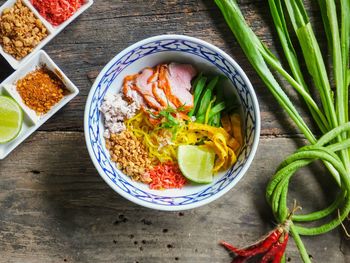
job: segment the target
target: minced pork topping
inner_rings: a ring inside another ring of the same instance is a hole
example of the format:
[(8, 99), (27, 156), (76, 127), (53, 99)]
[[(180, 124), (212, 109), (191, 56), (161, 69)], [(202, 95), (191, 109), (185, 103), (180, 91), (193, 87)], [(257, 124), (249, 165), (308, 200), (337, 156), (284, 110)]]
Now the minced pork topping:
[(104, 137), (106, 138), (110, 138), (111, 134), (118, 134), (126, 129), (124, 122), (124, 120), (133, 117), (140, 108), (135, 102), (131, 103), (123, 99), (123, 95), (120, 93), (115, 94), (110, 94), (106, 95), (103, 102), (101, 108), (100, 106), (100, 110), (104, 115), (104, 122), (105, 126)]

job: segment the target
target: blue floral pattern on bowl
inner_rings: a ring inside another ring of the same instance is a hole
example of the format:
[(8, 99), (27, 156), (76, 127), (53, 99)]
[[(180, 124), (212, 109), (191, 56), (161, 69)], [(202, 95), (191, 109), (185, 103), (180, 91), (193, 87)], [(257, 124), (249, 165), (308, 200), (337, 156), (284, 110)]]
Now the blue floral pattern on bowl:
[[(132, 49), (117, 60), (108, 68), (103, 76), (99, 77), (90, 93), (86, 111), (88, 116), (85, 120), (85, 130), (88, 147), (92, 158), (99, 171), (104, 173), (108, 178), (110, 185), (114, 185), (125, 198), (129, 195), (142, 201), (144, 205), (149, 207), (156, 205), (157, 209), (172, 210), (164, 207), (178, 207), (173, 210), (185, 209), (194, 204), (213, 197), (225, 192), (241, 178), (244, 167), (249, 165), (253, 157), (249, 159), (249, 155), (254, 155), (257, 144), (260, 128), (256, 125), (258, 117), (259, 111), (252, 102), (256, 99), (253, 89), (248, 87), (246, 77), (241, 75), (237, 69), (238, 65), (230, 62), (226, 54), (219, 53), (217, 48), (211, 48), (196, 41), (192, 41), (188, 36), (184, 39), (170, 37), (160, 40), (149, 41)], [(139, 188), (137, 185), (115, 168), (115, 164), (111, 160), (108, 152), (105, 148), (101, 128), (99, 124), (101, 116), (99, 109), (103, 101), (104, 96), (117, 76), (127, 67), (134, 62), (149, 55), (166, 51), (175, 51), (188, 53), (199, 57), (209, 62), (216, 67), (225, 75), (226, 75), (236, 88), (242, 105), (244, 118), (243, 120), (245, 129), (244, 144), (237, 159), (237, 163), (230, 169), (226, 173), (221, 179), (199, 191), (189, 195), (174, 196), (166, 196), (166, 191), (159, 191), (159, 194), (151, 193)]]

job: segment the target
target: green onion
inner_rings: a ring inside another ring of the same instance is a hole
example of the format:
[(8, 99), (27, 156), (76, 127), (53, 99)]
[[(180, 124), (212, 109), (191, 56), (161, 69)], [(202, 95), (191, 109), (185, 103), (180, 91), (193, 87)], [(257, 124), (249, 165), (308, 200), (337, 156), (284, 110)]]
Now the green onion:
[(228, 111), (232, 111), (238, 109), (239, 103), (235, 95), (230, 97), (229, 99), (224, 96), (224, 91), (223, 87), (219, 85), (222, 80), (226, 78), (225, 76), (217, 75), (211, 78), (207, 85), (205, 85), (207, 78), (201, 74), (194, 82), (195, 87), (194, 92), (194, 102), (195, 106), (191, 112), (190, 112), (189, 116), (196, 116), (196, 122), (201, 123), (207, 124), (218, 127), (221, 126), (221, 116), (220, 112), (224, 110)]
[(350, 36), (350, 21), (349, 17), (350, 9), (350, 0), (340, 0), (341, 6), (341, 46), (343, 77), (343, 87), (344, 91), (343, 96), (343, 101), (344, 109), (343, 109), (345, 116), (344, 122), (348, 122), (349, 118), (348, 99), (349, 101), (348, 89), (350, 82), (350, 72), (349, 68)]
[(192, 90), (194, 93), (194, 90), (198, 83), (202, 78), (203, 76), (203, 74), (204, 73), (200, 72), (193, 82), (192, 87), (193, 90)]
[(208, 84), (206, 88), (207, 89), (209, 89), (213, 91), (219, 80), (219, 76), (215, 76)]
[(309, 94), (309, 89), (306, 84), (302, 74), (295, 50), (290, 38), (282, 8), (281, 0), (269, 0), (270, 9), (274, 22), (277, 32), (281, 42), (287, 60), (295, 80), (298, 84), (293, 85), (299, 93), (299, 94), (303, 96), (306, 103), (315, 121), (322, 132), (326, 132), (329, 130), (328, 123), (324, 115), (312, 99)]
[(212, 105), (213, 105), (216, 99), (215, 95), (214, 98), (211, 100), (205, 113), (205, 119), (204, 123), (207, 124), (208, 124), (211, 110), (212, 109)]
[(196, 117), (205, 114), (206, 111), (210, 103), (212, 95), (212, 90), (208, 89), (206, 89), (201, 99), (198, 110), (196, 116)]
[(222, 114), (218, 113), (216, 114), (209, 120), (209, 124), (216, 127), (220, 127), (221, 125), (221, 115)]
[(206, 77), (202, 77), (201, 73), (198, 80), (199, 81), (195, 80), (194, 93), (194, 105), (192, 109), (189, 114), (190, 117), (196, 115), (197, 111), (198, 104), (205, 85), (206, 83), (207, 78)]
[(220, 102), (210, 109), (209, 115), (209, 119), (213, 118), (214, 115), (216, 115), (225, 109), (225, 104), (224, 102)]
[(208, 124), (213, 126), (218, 127), (221, 125), (221, 111), (225, 110), (226, 107), (224, 102), (221, 102), (215, 105), (215, 106), (211, 108), (208, 118)]
[(196, 118), (196, 122), (200, 123), (204, 123), (205, 121), (205, 114), (203, 114), (197, 117)]

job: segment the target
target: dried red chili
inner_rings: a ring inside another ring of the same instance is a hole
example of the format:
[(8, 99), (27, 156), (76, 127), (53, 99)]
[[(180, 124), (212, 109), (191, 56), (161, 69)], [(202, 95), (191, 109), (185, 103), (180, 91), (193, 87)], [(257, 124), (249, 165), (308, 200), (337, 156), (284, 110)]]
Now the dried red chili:
[(260, 263), (270, 263), (268, 262), (276, 263), (280, 263), (286, 249), (287, 244), (289, 239), (289, 228), (292, 223), (291, 219), (294, 213), (301, 208), (295, 201), (293, 208), (285, 220), (284, 223), (279, 225), (272, 231), (261, 240), (257, 242), (252, 245), (245, 248), (239, 249), (228, 243), (222, 241), (221, 244), (227, 249), (233, 252), (237, 255), (233, 260), (232, 263), (244, 263), (250, 258), (262, 254), (263, 256)]
[(271, 261), (274, 263), (278, 263), (280, 262), (286, 248), (288, 241), (289, 236), (287, 231), (282, 238), (282, 240), (273, 244), (269, 251), (265, 254), (261, 261), (261, 263), (267, 263)]
[(261, 263), (267, 263), (272, 261), (274, 263), (279, 263), (285, 251), (288, 241), (289, 237), (289, 233), (288, 235), (290, 221), (288, 218), (284, 224), (280, 225), (267, 235), (266, 237), (250, 246), (241, 249), (237, 248), (230, 244), (225, 242), (220, 243), (229, 250), (233, 252), (237, 255), (231, 263), (241, 263), (245, 262), (250, 258), (261, 254), (265, 254), (261, 260)]
[(33, 5), (44, 18), (53, 25), (56, 26), (60, 25), (73, 15), (85, 2), (85, 0), (30, 0)]
[(277, 242), (283, 232), (282, 228), (279, 227), (269, 233), (265, 238), (258, 242), (250, 246), (241, 249), (237, 248), (226, 242), (221, 242), (222, 245), (231, 251), (240, 256), (246, 257), (250, 257), (259, 254), (267, 252), (272, 245)]

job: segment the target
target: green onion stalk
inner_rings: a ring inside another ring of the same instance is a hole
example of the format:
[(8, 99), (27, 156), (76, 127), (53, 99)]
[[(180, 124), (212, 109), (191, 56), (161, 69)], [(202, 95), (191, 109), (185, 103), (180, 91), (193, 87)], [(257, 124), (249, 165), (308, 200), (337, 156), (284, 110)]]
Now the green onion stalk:
[[(350, 0), (318, 0), (319, 7), (328, 44), (328, 50), (331, 55), (332, 71), (328, 73), (323, 57), (328, 55), (322, 53), (317, 40), (302, 0), (268, 0), (271, 15), (288, 65), (288, 69), (284, 68), (281, 63), (252, 30), (243, 17), (236, 0), (215, 0), (229, 26), (248, 59), (262, 80), (282, 107), (294, 122), (309, 142), (309, 145), (302, 147), (283, 161), (270, 181), (266, 190), (266, 197), (276, 219), (281, 223), (286, 220), (290, 212), (287, 205), (288, 189), (290, 180), (297, 170), (317, 160), (321, 160), (328, 169), (338, 188), (338, 195), (327, 208), (307, 214), (293, 214), (290, 231), (298, 248), (303, 262), (310, 262), (309, 255), (301, 239), (303, 235), (314, 236), (326, 233), (340, 226), (350, 213), (350, 128), (348, 103), (349, 97), (348, 92), (350, 79), (349, 58), (350, 34)], [(284, 90), (291, 87), (300, 94), (322, 136), (316, 136), (309, 128)], [(283, 86), (277, 81), (274, 74), (278, 74), (290, 84)], [(305, 226), (306, 222), (318, 222), (322, 220), (316, 227)], [(295, 44), (302, 50), (301, 59), (296, 54)], [(307, 67), (306, 73), (301, 70), (300, 59)], [(292, 41), (290, 35), (291, 29), (296, 36), (296, 41)], [(310, 86), (306, 84), (305, 78), (313, 80)], [(287, 24), (287, 20), (291, 22), (291, 28)], [(329, 80), (332, 73), (334, 81)]]

